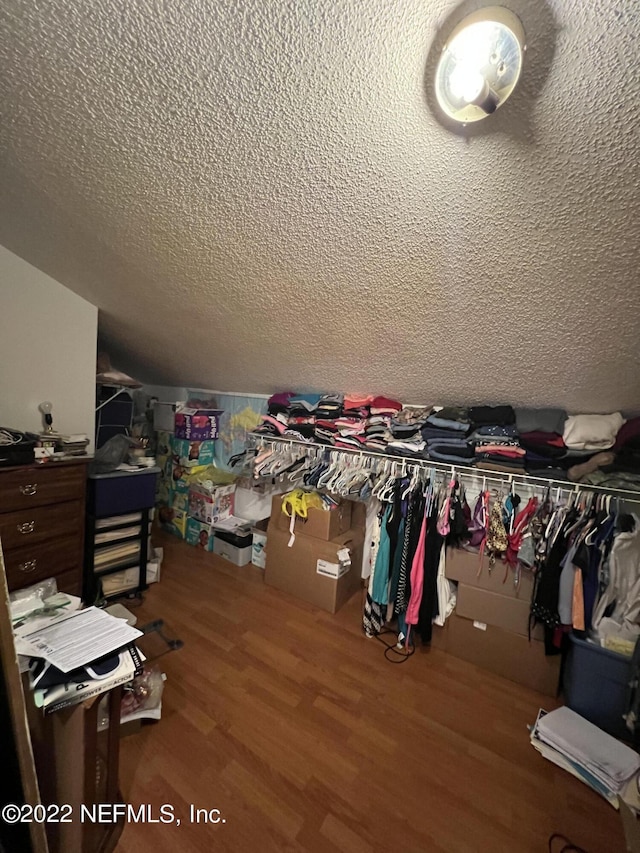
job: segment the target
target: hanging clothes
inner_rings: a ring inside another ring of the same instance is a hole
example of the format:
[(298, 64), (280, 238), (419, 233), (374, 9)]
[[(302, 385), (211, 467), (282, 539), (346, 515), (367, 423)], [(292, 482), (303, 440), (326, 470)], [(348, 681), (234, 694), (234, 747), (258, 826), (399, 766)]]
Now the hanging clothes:
[(406, 621), (407, 625), (417, 625), (419, 617), (420, 604), (422, 599), (424, 576), (425, 549), (427, 526), (427, 517), (423, 510), (418, 540), (412, 561), (410, 577), (411, 589), (411, 594), (407, 608), (406, 615)]
[(532, 519), (538, 507), (538, 499), (532, 496), (528, 501), (524, 508), (519, 511), (515, 516), (512, 529), (508, 536), (508, 543), (505, 555), (505, 559), (508, 565), (516, 568), (518, 561), (519, 553), (525, 533), (527, 533)]
[(634, 641), (640, 633), (640, 519), (633, 514), (633, 529), (620, 531), (615, 538), (611, 551), (609, 565), (610, 575), (608, 584), (596, 607), (593, 617), (593, 628), (598, 637), (614, 636)]
[(373, 560), (363, 614), (363, 630), (367, 636), (372, 636), (380, 633), (384, 625), (384, 615), (382, 606), (372, 598), (375, 575), (375, 566), (379, 546), (381, 526), (381, 503), (375, 499), (371, 499), (377, 503), (375, 514), (370, 523), (370, 513), (367, 514), (367, 525), (370, 535), (368, 540), (369, 546), (369, 559)]
[(446, 547), (442, 546), (438, 565), (437, 582), (438, 613), (433, 620), (434, 624), (442, 627), (455, 608), (457, 600), (457, 592), (455, 584), (447, 579), (445, 574), (446, 562)]
[(560, 654), (559, 639), (556, 635), (556, 629), (561, 625), (558, 611), (559, 595), (559, 583), (562, 570), (562, 562), (566, 552), (568, 528), (578, 519), (576, 510), (558, 509), (550, 521), (543, 539), (551, 545), (547, 555), (537, 574), (531, 611), (533, 620), (543, 624), (545, 637), (545, 653), (549, 655)]
[(395, 498), (397, 502), (398, 527), (392, 560), (390, 585), (389, 592), (389, 608), (387, 613), (389, 621), (392, 618), (395, 608), (398, 592), (406, 526), (406, 517), (408, 506), (407, 502), (402, 499), (402, 495), (409, 482), (405, 480), (401, 480), (397, 488)]
[(404, 618), (411, 596), (411, 581), (410, 576), (413, 558), (421, 530), (422, 519), (424, 512), (424, 498), (420, 489), (416, 489), (409, 497), (400, 567), (398, 589), (394, 610), (399, 619), (399, 625), (404, 622)]
[(508, 545), (508, 538), (503, 519), (501, 500), (496, 498), (491, 507), (489, 514), (489, 527), (486, 538), (486, 550), (489, 555), (489, 569), (491, 570), (495, 563), (497, 557), (501, 557), (506, 552)]
[(380, 528), (380, 520), (381, 502), (375, 497), (370, 497), (366, 504), (365, 536), (363, 550), (363, 560), (362, 577), (367, 579), (371, 576), (376, 560), (377, 552), (379, 544)]
[(445, 539), (438, 529), (438, 509), (436, 504), (427, 518), (426, 529), (426, 536), (423, 571), (423, 588), (419, 611), (417, 629), (424, 643), (430, 643), (432, 638), (433, 620), (439, 616), (439, 609), (437, 589), (437, 580), (441, 553)]
[(392, 511), (392, 507), (390, 504), (383, 512), (380, 528), (379, 539), (379, 543), (374, 570), (374, 577), (372, 587), (371, 596), (374, 601), (379, 604), (384, 605), (388, 604), (389, 580), (389, 572), (391, 553), (391, 542), (388, 530), (388, 521)]

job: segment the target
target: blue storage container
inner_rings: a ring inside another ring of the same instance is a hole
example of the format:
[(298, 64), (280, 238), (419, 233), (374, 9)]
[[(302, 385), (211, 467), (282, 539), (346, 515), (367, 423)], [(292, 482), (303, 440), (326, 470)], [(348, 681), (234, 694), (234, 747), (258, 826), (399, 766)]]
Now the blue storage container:
[(156, 480), (160, 469), (154, 467), (146, 469), (142, 469), (138, 472), (115, 472), (107, 474), (89, 475), (88, 510), (90, 514), (97, 518), (102, 518), (141, 510), (153, 507), (155, 502)]
[(569, 650), (565, 666), (563, 681), (563, 691), (566, 705), (577, 713), (610, 734), (619, 738), (630, 740), (632, 736), (622, 717), (626, 710), (626, 693), (630, 675), (630, 658), (575, 637), (571, 635)]

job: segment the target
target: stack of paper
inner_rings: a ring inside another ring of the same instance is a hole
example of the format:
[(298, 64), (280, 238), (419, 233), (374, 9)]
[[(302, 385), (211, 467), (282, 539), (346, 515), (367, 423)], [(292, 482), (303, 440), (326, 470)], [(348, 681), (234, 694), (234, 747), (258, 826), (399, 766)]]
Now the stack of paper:
[(634, 808), (639, 805), (636, 780), (640, 769), (640, 755), (565, 706), (548, 713), (541, 710), (531, 733), (531, 744), (546, 758), (569, 772), (586, 783), (617, 808), (619, 795)]
[(16, 652), (33, 658), (31, 672), (36, 704), (49, 712), (65, 706), (78, 703), (131, 680), (140, 671), (143, 658), (133, 643), (143, 633), (121, 620), (93, 606), (49, 623), (21, 636), (15, 635)]
[(101, 548), (95, 551), (94, 558), (94, 571), (110, 568), (114, 568), (125, 563), (131, 562), (140, 556), (140, 541), (134, 540), (129, 542), (125, 542), (121, 544)]

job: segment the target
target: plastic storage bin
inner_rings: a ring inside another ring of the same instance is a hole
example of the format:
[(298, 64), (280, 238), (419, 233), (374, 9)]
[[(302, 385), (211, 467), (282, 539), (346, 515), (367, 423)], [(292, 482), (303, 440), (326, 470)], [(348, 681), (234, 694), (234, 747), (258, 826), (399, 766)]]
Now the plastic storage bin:
[(156, 480), (160, 469), (154, 467), (147, 469), (141, 469), (141, 472), (115, 472), (107, 474), (90, 475), (88, 482), (88, 506), (92, 515), (98, 518), (131, 512), (152, 507), (155, 502)]
[(626, 691), (630, 676), (630, 658), (577, 638), (572, 635), (563, 680), (563, 690), (566, 705), (579, 714), (611, 735), (628, 740), (632, 739), (632, 734), (627, 728), (622, 716), (626, 709)]

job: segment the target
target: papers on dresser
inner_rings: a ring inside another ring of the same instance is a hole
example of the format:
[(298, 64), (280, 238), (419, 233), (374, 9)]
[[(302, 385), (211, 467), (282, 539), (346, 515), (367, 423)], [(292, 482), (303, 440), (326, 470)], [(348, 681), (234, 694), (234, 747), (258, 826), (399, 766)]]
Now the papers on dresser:
[(69, 672), (103, 657), (131, 643), (141, 636), (142, 632), (128, 625), (125, 620), (119, 619), (95, 607), (91, 607), (73, 614), (66, 619), (22, 637), (16, 637), (16, 649), (18, 654), (44, 658), (63, 672)]

